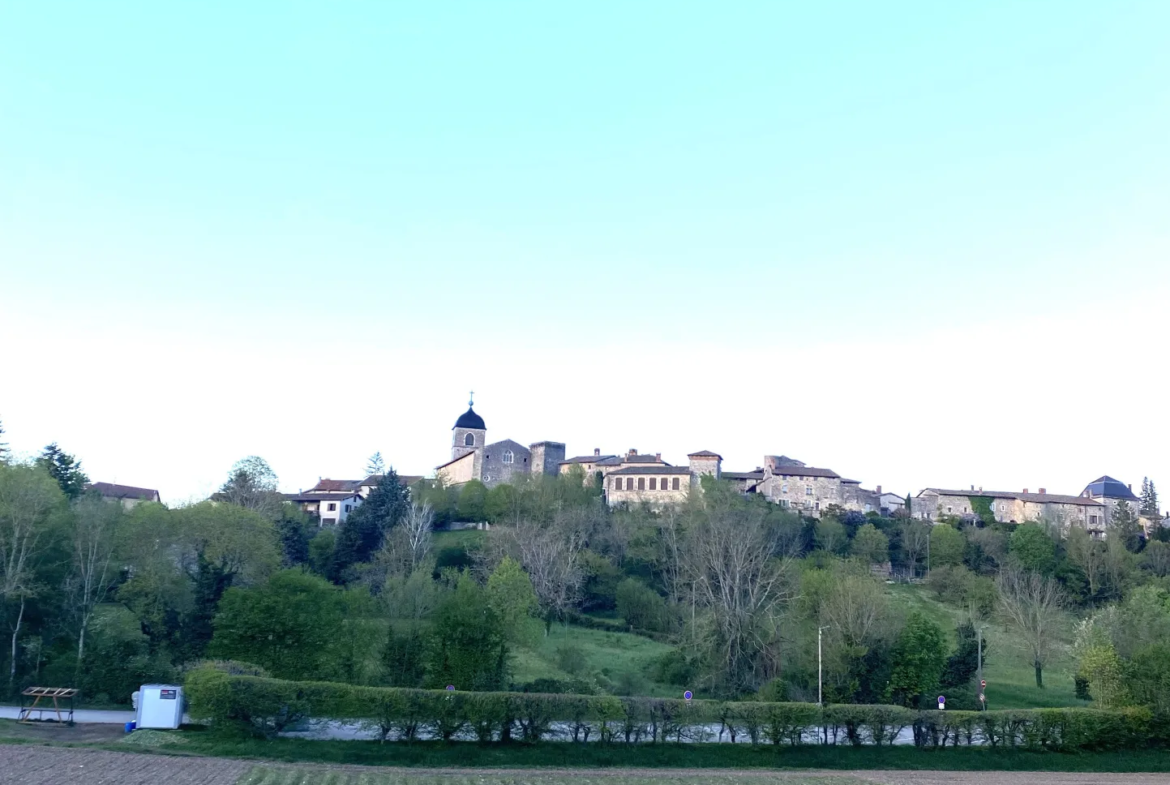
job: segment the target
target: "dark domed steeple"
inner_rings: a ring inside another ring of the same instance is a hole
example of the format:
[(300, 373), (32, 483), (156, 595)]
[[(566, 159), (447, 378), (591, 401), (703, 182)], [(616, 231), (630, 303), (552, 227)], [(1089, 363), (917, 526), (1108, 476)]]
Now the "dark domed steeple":
[(459, 417), (455, 424), (454, 428), (477, 429), (486, 430), (486, 426), (483, 419), (469, 406), (469, 409)]
[(469, 409), (462, 415), (457, 420), (453, 429), (471, 429), (486, 430), (486, 426), (483, 419), (473, 410), (473, 397), (474, 393), (472, 392), (469, 397)]

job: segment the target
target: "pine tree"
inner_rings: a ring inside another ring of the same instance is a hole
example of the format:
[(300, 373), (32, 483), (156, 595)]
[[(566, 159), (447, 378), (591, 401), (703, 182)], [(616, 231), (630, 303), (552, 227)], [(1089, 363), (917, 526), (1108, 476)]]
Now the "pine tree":
[(382, 475), (385, 471), (385, 463), (380, 451), (376, 451), (368, 460), (366, 470), (367, 476), (373, 476)]
[(1148, 478), (1143, 478), (1139, 514), (1144, 517), (1152, 521), (1158, 521), (1160, 518), (1160, 511), (1155, 484)]
[(76, 499), (80, 497), (89, 481), (88, 477), (81, 471), (81, 463), (73, 456), (66, 453), (55, 442), (45, 447), (40, 457), (36, 460), (36, 464), (44, 469), (56, 480), (62, 491), (70, 499)]
[(4, 430), (2, 422), (0, 422), (0, 464), (6, 464), (10, 462), (11, 458), (11, 453), (8, 444), (3, 441)]
[(1126, 501), (1122, 500), (1117, 505), (1112, 514), (1111, 522), (1114, 532), (1113, 536), (1119, 537), (1128, 551), (1136, 553), (1142, 549), (1142, 531), (1140, 523), (1136, 514)]

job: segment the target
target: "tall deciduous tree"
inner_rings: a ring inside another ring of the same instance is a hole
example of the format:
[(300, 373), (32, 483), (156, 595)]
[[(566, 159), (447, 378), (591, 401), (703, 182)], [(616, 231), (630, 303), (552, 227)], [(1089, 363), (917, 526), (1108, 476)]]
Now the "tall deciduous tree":
[(488, 578), (487, 587), (488, 602), (500, 620), (507, 640), (515, 645), (527, 642), (530, 623), (534, 623), (533, 616), (538, 612), (539, 606), (531, 581), (519, 563), (507, 555), (497, 566)]
[(901, 526), (902, 534), (901, 541), (906, 560), (912, 571), (917, 573), (919, 567), (924, 561), (928, 546), (931, 529), (931, 523), (913, 520), (907, 520)]
[(564, 618), (565, 613), (575, 606), (585, 576), (581, 564), (581, 553), (584, 544), (578, 532), (567, 530), (567, 527), (545, 526), (525, 520), (512, 528), (511, 533), (523, 567), (531, 579), (545, 622), (545, 635), (550, 632), (553, 621)]
[(508, 649), (504, 628), (498, 615), (492, 608), (485, 591), (479, 588), (469, 575), (463, 574), (459, 578), (454, 592), (442, 600), (434, 615), (430, 647), (427, 655), (426, 684), (435, 689), (450, 685), (460, 690), (477, 691), (496, 691), (505, 687), (508, 673)]
[(892, 666), (889, 688), (890, 696), (896, 703), (913, 708), (921, 708), (926, 699), (936, 691), (947, 662), (947, 652), (943, 631), (918, 611), (911, 613), (892, 650)]
[(46, 470), (58, 484), (64, 494), (70, 499), (76, 499), (80, 497), (89, 481), (81, 469), (81, 463), (72, 455), (66, 453), (54, 442), (44, 448), (41, 455), (36, 459), (36, 464)]
[(1026, 644), (1032, 657), (1037, 688), (1043, 686), (1043, 667), (1048, 661), (1057, 643), (1064, 597), (1059, 585), (1053, 579), (1035, 572), (1028, 572), (1017, 569), (1009, 569), (1001, 573), (997, 581), (997, 587), (1000, 593), (1000, 607), (1004, 616)]
[(966, 541), (962, 534), (952, 526), (944, 523), (932, 526), (929, 538), (929, 565), (931, 569), (944, 566), (962, 564)]
[(121, 503), (106, 501), (92, 492), (74, 504), (72, 519), (71, 575), (67, 582), (67, 593), (76, 618), (78, 639), (77, 648), (77, 668), (79, 673), (85, 654), (86, 639), (95, 608), (109, 597), (118, 565), (113, 561), (124, 516)]
[(380, 451), (376, 451), (367, 461), (366, 472), (368, 476), (376, 476), (384, 473), (386, 466)]
[(871, 564), (882, 564), (889, 561), (889, 541), (886, 535), (878, 529), (871, 523), (867, 523), (859, 528), (851, 544), (851, 554)]
[(60, 486), (42, 467), (0, 465), (0, 597), (11, 628), (9, 683), (10, 688), (14, 685), (18, 656), (18, 642), (23, 623), (27, 601), (37, 590), (37, 570), (52, 529), (57, 523), (65, 502)]
[(208, 651), (214, 656), (260, 664), (275, 676), (290, 679), (322, 679), (331, 675), (333, 666), (330, 657), (343, 630), (343, 600), (341, 591), (323, 579), (296, 569), (278, 572), (264, 585), (251, 588), (230, 588), (225, 593), (214, 621), (214, 634)]
[(258, 456), (250, 456), (236, 462), (230, 470), (228, 478), (213, 499), (257, 512), (269, 519), (276, 520), (280, 515), (284, 501), (278, 491), (278, 477), (265, 460)]
[(1029, 571), (1050, 574), (1055, 564), (1055, 543), (1042, 526), (1034, 523), (1020, 525), (1011, 535), (1009, 541), (1009, 551), (1011, 556), (1022, 569)]

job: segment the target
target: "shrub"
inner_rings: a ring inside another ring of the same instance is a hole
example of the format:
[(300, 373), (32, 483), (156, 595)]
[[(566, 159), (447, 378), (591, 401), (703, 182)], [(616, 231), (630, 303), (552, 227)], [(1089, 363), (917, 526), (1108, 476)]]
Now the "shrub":
[(1134, 749), (1148, 746), (1158, 733), (1148, 708), (1109, 710), (1074, 708), (1019, 711), (920, 711), (885, 705), (831, 705), (824, 708), (805, 703), (735, 702), (558, 694), (445, 691), (368, 687), (320, 682), (292, 682), (249, 676), (234, 676), (211, 667), (188, 672), (186, 686), (192, 717), (226, 727), (239, 726), (266, 736), (274, 735), (306, 716), (365, 722), (384, 740), (392, 735), (410, 742), (424, 731), (447, 740), (469, 728), (481, 742), (504, 741), (517, 737), (529, 743), (547, 739), (557, 724), (575, 741), (675, 742), (709, 740), (708, 726), (719, 726), (719, 738), (747, 736), (753, 744), (794, 745), (813, 740), (824, 728), (830, 743), (887, 745), (912, 724), (915, 743), (921, 747), (972, 745), (1072, 750)]

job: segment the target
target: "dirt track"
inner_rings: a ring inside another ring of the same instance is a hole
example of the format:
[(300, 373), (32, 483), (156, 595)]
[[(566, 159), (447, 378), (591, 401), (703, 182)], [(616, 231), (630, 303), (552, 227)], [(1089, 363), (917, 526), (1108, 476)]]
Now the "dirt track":
[[(486, 780), (501, 778), (522, 782), (526, 773), (536, 781), (578, 776), (592, 780), (608, 777), (688, 777), (718, 783), (721, 776), (781, 783), (812, 776), (849, 777), (876, 785), (1108, 785), (1123, 783), (1137, 785), (1170, 785), (1170, 774), (1113, 774), (1029, 772), (976, 772), (820, 771), (607, 769), (602, 770), (428, 769), (397, 769), (353, 767), (288, 766), (273, 764), (279, 769), (364, 771), (395, 774), (404, 779), (419, 776), (433, 781), (436, 775), (480, 775)], [(246, 772), (261, 764), (255, 762), (213, 758), (179, 757), (31, 745), (0, 745), (0, 783), (21, 783), (25, 785), (70, 785), (74, 783), (109, 785), (233, 785)]]

